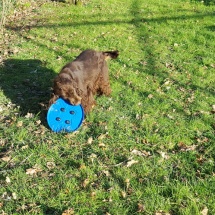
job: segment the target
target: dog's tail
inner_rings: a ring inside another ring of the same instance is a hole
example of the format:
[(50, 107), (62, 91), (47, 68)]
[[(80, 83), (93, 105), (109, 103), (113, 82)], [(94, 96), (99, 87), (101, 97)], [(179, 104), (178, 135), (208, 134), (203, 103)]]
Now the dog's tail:
[(118, 57), (119, 53), (119, 51), (117, 50), (115, 51), (107, 51), (103, 52), (104, 55), (107, 60), (107, 58), (116, 59)]

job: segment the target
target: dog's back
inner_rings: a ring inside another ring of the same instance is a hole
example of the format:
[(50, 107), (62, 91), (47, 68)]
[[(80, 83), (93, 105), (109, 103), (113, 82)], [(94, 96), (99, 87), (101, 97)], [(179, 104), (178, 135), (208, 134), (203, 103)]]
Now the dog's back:
[(62, 68), (61, 72), (63, 72), (65, 68), (69, 68), (71, 72), (75, 73), (76, 72), (88, 73), (99, 73), (104, 64), (106, 65), (106, 64), (105, 60), (110, 59), (115, 59), (118, 57), (119, 53), (118, 51), (107, 51), (101, 52), (93, 50), (85, 50), (78, 56), (77, 56), (75, 60), (67, 64)]

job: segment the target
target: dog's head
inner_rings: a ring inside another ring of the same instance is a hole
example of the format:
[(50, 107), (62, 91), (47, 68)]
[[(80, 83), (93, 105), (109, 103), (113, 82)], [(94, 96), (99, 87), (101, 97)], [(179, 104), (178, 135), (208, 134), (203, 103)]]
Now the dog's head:
[(81, 104), (81, 102), (82, 98), (79, 96), (77, 87), (75, 86), (76, 84), (70, 76), (69, 74), (65, 73), (60, 73), (54, 80), (53, 92), (55, 96), (61, 97), (62, 98), (66, 100), (71, 104), (73, 105), (77, 105)]

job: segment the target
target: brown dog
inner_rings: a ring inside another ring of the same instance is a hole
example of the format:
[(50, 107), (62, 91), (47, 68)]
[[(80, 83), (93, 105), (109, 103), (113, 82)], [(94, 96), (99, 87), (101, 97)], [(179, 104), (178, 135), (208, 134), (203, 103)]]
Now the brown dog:
[(77, 105), (82, 104), (85, 113), (88, 113), (96, 103), (94, 97), (95, 94), (104, 94), (108, 96), (111, 92), (111, 88), (110, 87), (108, 69), (106, 61), (107, 57), (114, 59), (118, 57), (118, 51), (113, 51), (99, 52), (92, 50), (85, 50), (73, 61), (65, 65), (57, 76), (54, 80), (53, 93), (52, 97), (49, 102), (50, 106), (54, 101), (60, 97), (66, 100), (73, 105)]

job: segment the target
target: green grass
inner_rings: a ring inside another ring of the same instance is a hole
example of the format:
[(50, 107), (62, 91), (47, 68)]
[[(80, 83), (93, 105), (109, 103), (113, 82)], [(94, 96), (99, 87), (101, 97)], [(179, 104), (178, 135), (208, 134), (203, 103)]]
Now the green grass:
[[(4, 214), (62, 214), (68, 209), (72, 209), (66, 214), (144, 214), (199, 215), (208, 210), (207, 215), (215, 215), (215, 146), (214, 123), (215, 87), (214, 69), (215, 65), (214, 6), (207, 6), (201, 3), (178, 0), (171, 1), (163, 0), (110, 0), (104, 1), (92, 0), (81, 6), (77, 6), (59, 3), (47, 2), (23, 19), (11, 21), (8, 25), (5, 33), (11, 37), (3, 48), (11, 50), (0, 70), (0, 157), (0, 211)], [(54, 134), (48, 127), (46, 121), (46, 112), (41, 105), (48, 102), (53, 79), (65, 63), (72, 60), (83, 50), (90, 48), (98, 50), (120, 50), (119, 58), (108, 63), (112, 90), (111, 97), (97, 97), (97, 105), (87, 117), (78, 132)]]

